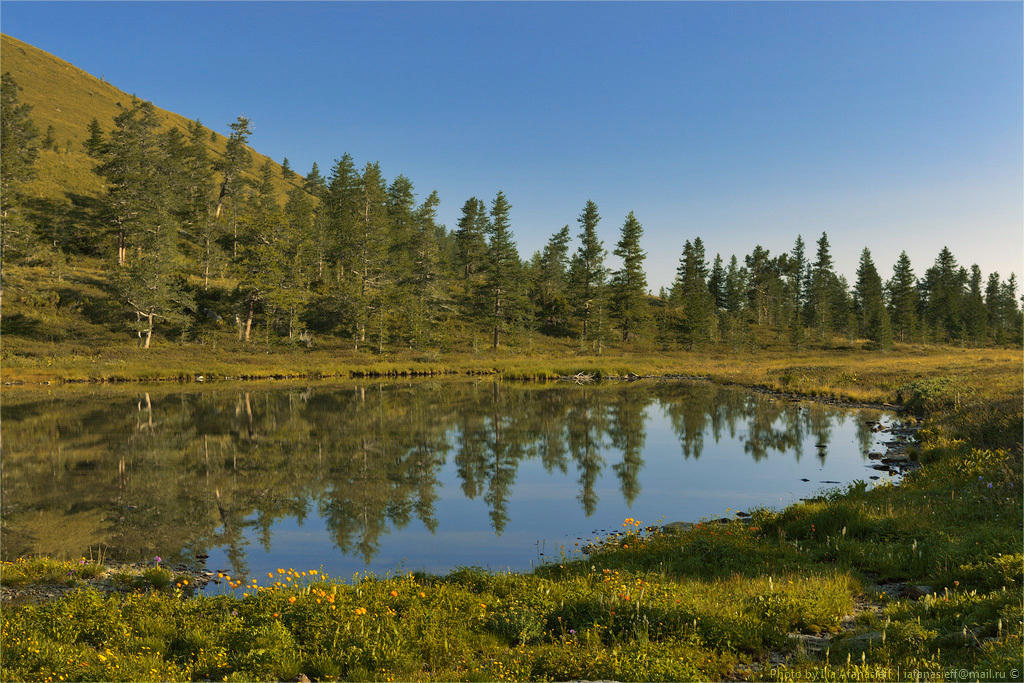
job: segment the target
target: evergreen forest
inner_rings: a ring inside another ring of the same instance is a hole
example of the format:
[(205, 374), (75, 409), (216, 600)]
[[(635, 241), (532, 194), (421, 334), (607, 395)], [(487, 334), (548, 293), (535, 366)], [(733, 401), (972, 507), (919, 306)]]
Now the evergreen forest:
[[(836, 272), (826, 231), (808, 241), (796, 234), (791, 251), (774, 254), (755, 244), (744, 254), (708, 254), (700, 235), (683, 236), (676, 277), (670, 287), (652, 292), (645, 274), (642, 216), (604, 217), (590, 200), (532, 256), (518, 253), (512, 197), (495, 188), (493, 196), (461, 198), (461, 215), (454, 227), (437, 223), (438, 193), (419, 190), (405, 174), (386, 175), (380, 164), (343, 153), (323, 172), (315, 163), (305, 175), (254, 153), (248, 146), (254, 123), (240, 115), (225, 138), (198, 122), (174, 118), (148, 102), (125, 96), (102, 118), (80, 107), (76, 126), (57, 128), (25, 101), (24, 88), (11, 72), (4, 72), (2, 90), (2, 241), (5, 296), (4, 333), (20, 338), (134, 339), (144, 349), (165, 343), (206, 344), (220, 338), (273, 347), (334, 345), (381, 354), (400, 349), (441, 352), (488, 348), (530, 349), (545, 338), (568, 340), (589, 354), (611, 345), (623, 350), (755, 348), (760, 344), (829, 345), (845, 337), (885, 351), (898, 341), (980, 346), (1021, 344), (1022, 320), (1017, 278), (963, 264), (945, 247), (930, 264), (912, 264), (905, 251), (894, 264), (877, 264), (866, 244), (853, 277)], [(617, 242), (606, 245), (597, 235), (602, 219), (619, 225)], [(6, 55), (15, 54), (16, 41), (4, 36)]]

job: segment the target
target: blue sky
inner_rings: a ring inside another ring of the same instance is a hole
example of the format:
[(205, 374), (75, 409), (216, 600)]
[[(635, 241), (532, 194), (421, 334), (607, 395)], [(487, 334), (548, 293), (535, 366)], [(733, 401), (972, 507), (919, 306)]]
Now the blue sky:
[(421, 198), (436, 188), (441, 197), (440, 219), (453, 228), (464, 200), (473, 195), (490, 200), (499, 189), (507, 194), (521, 254), (526, 258), (567, 222), (577, 232), (576, 218), (589, 198), (596, 202), (603, 218), (598, 229), (610, 253), (629, 210), (643, 223), (651, 288), (670, 284), (684, 241), (700, 234), (710, 254), (744, 256), (758, 243), (775, 253), (790, 250), (798, 233), (811, 245), (827, 230), (838, 270), (852, 281), (861, 249), (868, 245), (884, 278), (905, 248), (919, 277), (947, 244), (962, 264), (1021, 275), (1024, 258), (1024, 4), (1019, 2), (501, 3), (52, 3), (2, 2), (1, 30), (47, 51), (126, 90), (222, 132), (241, 113), (254, 121), (253, 147), (306, 173), (315, 160), (326, 175), (334, 160), (349, 151), (359, 164), (378, 160), (389, 180), (401, 172), (413, 181)]

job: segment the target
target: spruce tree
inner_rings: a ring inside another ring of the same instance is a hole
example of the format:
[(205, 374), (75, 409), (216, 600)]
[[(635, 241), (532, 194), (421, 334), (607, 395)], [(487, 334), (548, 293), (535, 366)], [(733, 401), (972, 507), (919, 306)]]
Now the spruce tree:
[(321, 174), (316, 162), (314, 162), (310, 171), (305, 177), (303, 186), (306, 192), (312, 196), (316, 197), (320, 197), (327, 187), (327, 183)]
[(918, 311), (920, 304), (915, 274), (912, 269), (910, 261), (905, 251), (902, 251), (893, 269), (893, 276), (886, 285), (888, 295), (890, 316), (895, 337), (903, 342), (915, 339), (918, 329)]
[(252, 164), (251, 155), (246, 145), (251, 134), (251, 121), (240, 115), (236, 121), (230, 125), (232, 132), (228, 139), (224, 156), (217, 166), (223, 175), (215, 216), (220, 218), (225, 200), (231, 201), (232, 258), (237, 257), (237, 206), (242, 200), (241, 194), (245, 184), (243, 174)]
[(439, 238), (443, 230), (437, 223), (437, 208), (440, 202), (437, 192), (433, 191), (414, 212), (412, 233), (408, 247), (410, 263), (409, 271), (404, 275), (404, 284), (409, 293), (410, 309), (405, 326), (410, 343), (415, 348), (423, 348), (428, 342), (443, 309), (447, 309), (448, 285), (442, 265), (442, 256)]
[(708, 279), (708, 288), (713, 300), (716, 311), (726, 308), (726, 289), (725, 284), (726, 274), (721, 256), (717, 252)]
[(97, 119), (93, 117), (88, 126), (89, 136), (83, 143), (83, 147), (87, 155), (94, 159), (98, 159), (102, 156), (105, 146), (105, 142), (101, 125)]
[(864, 248), (860, 258), (855, 289), (855, 308), (857, 315), (860, 336), (870, 340), (879, 348), (885, 349), (890, 347), (892, 342), (892, 330), (888, 313), (884, 303), (882, 281), (873, 262), (869, 249)]
[(107, 182), (106, 210), (117, 236), (117, 265), (126, 265), (128, 249), (141, 246), (145, 234), (153, 231), (153, 226), (163, 220), (160, 212), (166, 208), (163, 201), (155, 201), (156, 194), (166, 189), (158, 184), (157, 175), (153, 172), (158, 162), (157, 146), (159, 125), (154, 108), (150, 103), (136, 101), (132, 108), (121, 113), (114, 120), (115, 127), (112, 131), (106, 153), (97, 171)]
[(712, 341), (715, 335), (716, 321), (713, 298), (707, 284), (708, 269), (705, 259), (705, 250), (702, 242), (698, 236), (692, 244), (688, 239), (685, 243), (670, 296), (670, 301), (681, 310), (681, 317), (678, 332), (681, 340), (689, 349)]
[(54, 134), (55, 132), (52, 125), (48, 125), (44, 136), (41, 142), (41, 147), (44, 149), (51, 149), (56, 151), (57, 145)]
[(486, 260), (486, 275), (483, 286), (486, 310), (485, 318), (493, 332), (492, 348), (498, 348), (501, 332), (521, 324), (525, 314), (525, 298), (522, 289), (521, 264), (510, 226), (509, 214), (511, 207), (503, 193), (499, 191), (492, 203), (488, 233), (488, 246)]
[(566, 224), (562, 229), (552, 235), (537, 259), (534, 283), (534, 298), (538, 317), (541, 321), (543, 330), (551, 334), (562, 335), (566, 333), (566, 318), (568, 313), (567, 284), (569, 258), (568, 249), (570, 239), (570, 228)]
[(355, 282), (354, 300), (356, 312), (355, 335), (358, 342), (365, 342), (370, 333), (380, 350), (388, 334), (387, 306), (392, 282), (389, 278), (387, 259), (391, 243), (391, 232), (387, 207), (387, 192), (385, 180), (377, 163), (367, 163), (359, 177), (354, 219), (350, 237), (344, 247), (345, 259), (349, 265), (347, 270), (354, 274)]
[(924, 303), (925, 321), (938, 340), (947, 340), (962, 339), (966, 331), (963, 313), (967, 280), (966, 271), (959, 267), (953, 254), (947, 247), (943, 247), (932, 267), (927, 270), (921, 284)]
[(31, 106), (21, 102), (18, 94), (20, 89), (10, 72), (4, 72), (0, 84), (0, 268), (12, 255), (12, 248), (29, 234), (29, 228), (20, 215), (21, 191), (23, 184), (34, 176), (34, 164), (38, 154), (37, 142), (38, 130), (30, 118)]
[(283, 180), (290, 180), (297, 175), (293, 169), (291, 168), (290, 163), (287, 157), (285, 157), (282, 162), (281, 167), (281, 172)]
[(643, 265), (646, 255), (639, 244), (644, 230), (631, 211), (628, 215), (621, 229), (621, 236), (613, 253), (622, 259), (622, 267), (613, 274), (610, 287), (611, 293), (611, 311), (613, 320), (617, 323), (624, 342), (628, 342), (640, 335), (646, 326), (649, 315), (647, 297), (647, 283)]
[(177, 266), (181, 208), (183, 204), (180, 181), (183, 142), (180, 131), (160, 134), (153, 104), (136, 100), (132, 108), (117, 116), (106, 153), (98, 171), (107, 180), (106, 208), (118, 235), (118, 267), (111, 278), (115, 292), (134, 318), (132, 323), (142, 348), (149, 348), (156, 320), (187, 326), (188, 319), (183, 312), (193, 305)]
[(572, 260), (570, 271), (570, 281), (571, 301), (577, 318), (582, 324), (581, 342), (595, 341), (599, 352), (600, 350), (605, 304), (607, 270), (604, 265), (605, 252), (602, 241), (597, 238), (596, 228), (600, 218), (595, 202), (588, 200), (583, 211), (578, 218), (581, 230), (578, 236), (581, 242)]
[(965, 322), (970, 340), (977, 345), (983, 344), (987, 340), (988, 334), (988, 315), (983, 298), (982, 287), (982, 274), (978, 265), (974, 263), (971, 267), (965, 304)]
[(462, 208), (462, 214), (458, 222), (455, 234), (457, 263), (464, 279), (468, 280), (474, 273), (478, 273), (484, 269), (487, 250), (486, 234), (489, 227), (486, 207), (484, 202), (474, 197), (470, 197), (464, 204)]
[(833, 265), (827, 233), (823, 232), (817, 243), (816, 259), (811, 268), (810, 286), (807, 295), (807, 306), (809, 322), (817, 332), (820, 339), (824, 340), (843, 326), (844, 306), (846, 293), (833, 269)]

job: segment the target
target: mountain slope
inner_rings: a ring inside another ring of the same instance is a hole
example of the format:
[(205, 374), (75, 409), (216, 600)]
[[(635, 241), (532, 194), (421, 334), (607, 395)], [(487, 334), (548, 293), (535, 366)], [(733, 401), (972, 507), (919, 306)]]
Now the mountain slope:
[[(133, 96), (90, 74), (52, 55), (8, 35), (0, 35), (0, 70), (11, 73), (21, 89), (19, 98), (34, 107), (30, 114), (43, 138), (49, 125), (53, 127), (57, 150), (41, 149), (36, 165), (36, 178), (25, 187), (30, 198), (67, 202), (73, 196), (96, 197), (104, 192), (103, 180), (91, 171), (96, 164), (83, 150), (82, 144), (88, 136), (87, 126), (94, 117), (98, 120), (105, 133), (113, 127), (113, 119), (132, 104)], [(165, 128), (178, 127), (184, 131), (188, 119), (157, 107), (158, 118)], [(281, 176), (280, 165), (276, 165), (275, 184), (282, 201), (290, 189), (302, 181), (298, 176), (286, 183)], [(226, 138), (218, 133), (215, 141), (207, 142), (213, 159), (222, 158), (226, 145)], [(268, 158), (252, 150), (253, 164), (249, 174), (252, 179)], [(224, 128), (230, 122), (205, 122)]]

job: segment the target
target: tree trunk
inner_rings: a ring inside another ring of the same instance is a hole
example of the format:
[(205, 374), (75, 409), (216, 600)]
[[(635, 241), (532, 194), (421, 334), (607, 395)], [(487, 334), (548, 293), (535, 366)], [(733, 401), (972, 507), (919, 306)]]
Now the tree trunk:
[(207, 235), (205, 242), (205, 256), (204, 279), (204, 291), (208, 290), (208, 285), (210, 265), (210, 239)]
[(145, 340), (143, 346), (144, 349), (148, 349), (150, 345), (153, 327), (154, 314), (151, 312), (147, 315), (148, 321), (148, 326), (146, 331)]
[(250, 340), (250, 335), (253, 318), (254, 310), (254, 302), (250, 300), (249, 305), (248, 311), (247, 318), (244, 330), (244, 340), (249, 343)]

